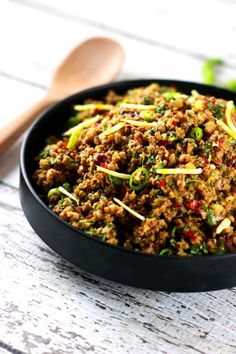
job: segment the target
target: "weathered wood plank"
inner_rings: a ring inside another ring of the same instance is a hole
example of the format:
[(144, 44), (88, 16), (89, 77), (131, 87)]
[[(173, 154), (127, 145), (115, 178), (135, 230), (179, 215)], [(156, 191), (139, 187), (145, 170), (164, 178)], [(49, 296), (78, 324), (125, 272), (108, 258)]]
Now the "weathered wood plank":
[(229, 65), (236, 67), (236, 52), (232, 45), (235, 41), (236, 35), (236, 28), (234, 24), (234, 14), (236, 10), (236, 5), (235, 1), (215, 0), (204, 1), (204, 0), (195, 1), (191, 3), (187, 0), (174, 1), (150, 0), (130, 0), (125, 2), (125, 6), (121, 3), (111, 4), (110, 0), (102, 0), (100, 1), (88, 0), (80, 7), (77, 0), (71, 0), (69, 6), (62, 0), (53, 0), (49, 2), (46, 0), (17, 0), (17, 3), (34, 8), (46, 13), (54, 14), (59, 17), (68, 19), (73, 22), (79, 22), (107, 30), (114, 34), (121, 34), (126, 37), (135, 38), (141, 42), (145, 42), (175, 51), (184, 53), (190, 56), (202, 58), (211, 57), (223, 57)]
[(1, 200), (6, 200), (11, 208), (0, 205), (1, 225), (0, 250), (0, 274), (1, 294), (0, 317), (1, 338), (10, 345), (27, 353), (71, 353), (77, 351), (83, 353), (91, 352), (104, 353), (211, 353), (213, 347), (216, 354), (236, 352), (235, 325), (235, 312), (236, 306), (235, 289), (204, 293), (188, 294), (156, 292), (128, 287), (99, 278), (87, 273), (63, 260), (47, 247), (34, 233), (24, 217), (17, 201), (18, 191), (0, 183)]
[[(119, 6), (117, 15), (113, 16), (114, 8), (109, 5), (107, 0), (101, 2), (89, 1), (78, 7), (78, 1), (71, 1), (68, 7), (65, 2), (49, 2), (40, 11), (32, 1), (20, 1), (14, 2), (7, 0), (0, 0), (0, 28), (1, 32), (7, 31), (8, 35), (7, 40), (4, 36), (1, 40), (2, 51), (0, 59), (0, 66), (1, 70), (44, 85), (48, 85), (52, 71), (69, 50), (79, 42), (90, 36), (97, 35), (105, 35), (112, 36), (121, 42), (126, 52), (126, 59), (123, 77), (141, 77), (154, 77), (201, 81), (201, 70), (202, 60), (197, 57), (192, 57), (183, 53), (172, 50), (151, 42), (151, 38), (163, 38), (166, 43), (165, 36), (170, 32), (170, 38), (178, 45), (178, 40), (187, 41), (188, 46), (195, 46), (195, 40), (199, 41), (205, 47), (201, 47), (202, 53), (218, 41), (203, 41), (200, 32), (194, 39), (192, 32), (195, 27), (178, 35), (178, 31), (185, 25), (185, 15), (180, 13), (176, 16), (171, 15), (172, 26), (177, 32), (174, 36), (172, 31), (165, 31), (168, 21), (165, 25), (162, 12), (158, 13), (158, 7), (146, 6), (144, 12), (140, 6), (135, 8), (135, 15), (130, 20), (130, 13), (133, 13), (134, 2), (126, 2), (127, 9), (123, 12), (123, 7)], [(84, 14), (84, 16), (96, 16), (98, 23), (104, 23), (108, 27), (94, 26), (84, 23), (80, 19), (67, 17), (67, 12), (75, 14)], [(129, 26), (132, 33), (147, 33), (143, 40), (117, 32), (112, 33), (111, 27), (119, 25), (122, 17), (122, 27)], [(222, 74), (222, 80), (233, 76), (235, 71), (225, 68)], [(231, 31), (227, 32), (229, 40), (221, 43), (230, 47), (230, 60), (234, 57), (230, 39)], [(217, 54), (227, 58), (228, 53), (217, 44), (221, 51)], [(21, 41), (16, 41), (15, 31), (10, 24), (14, 23)], [(143, 19), (150, 12), (151, 18), (142, 25)], [(57, 11), (52, 7), (61, 9), (61, 16), (57, 16)], [(206, 30), (206, 25), (196, 29)], [(18, 58), (16, 62), (15, 57), (16, 50)], [(32, 33), (28, 36), (29, 27)], [(151, 20), (153, 15), (156, 21)], [(158, 27), (149, 28), (150, 25)], [(106, 7), (106, 11), (100, 10)], [(212, 56), (218, 53), (211, 53)], [(162, 6), (166, 7), (162, 1)], [(49, 11), (51, 6), (53, 11)]]

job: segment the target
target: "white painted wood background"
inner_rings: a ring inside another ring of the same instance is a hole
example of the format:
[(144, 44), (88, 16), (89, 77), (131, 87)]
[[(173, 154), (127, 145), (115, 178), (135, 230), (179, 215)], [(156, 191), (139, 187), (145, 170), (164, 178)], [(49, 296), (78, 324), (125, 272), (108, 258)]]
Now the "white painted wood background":
[[(219, 354), (236, 353), (236, 288), (213, 292), (189, 294), (157, 292), (133, 288), (110, 282), (87, 273), (63, 260), (47, 247), (32, 230), (22, 212), (18, 196), (18, 159), (21, 139), (0, 161), (0, 342), (0, 353), (64, 354), (77, 353), (156, 353), (181, 354), (208, 353)], [(94, 0), (0, 0), (0, 127), (26, 109), (44, 94), (54, 67), (80, 41), (94, 35), (107, 35), (118, 40), (125, 47), (126, 61), (119, 79), (154, 77), (190, 80), (201, 82), (201, 66), (204, 58), (216, 56), (225, 59), (225, 64), (220, 73), (220, 82), (236, 77), (236, 1), (232, 0), (177, 0), (128, 0), (124, 1)]]

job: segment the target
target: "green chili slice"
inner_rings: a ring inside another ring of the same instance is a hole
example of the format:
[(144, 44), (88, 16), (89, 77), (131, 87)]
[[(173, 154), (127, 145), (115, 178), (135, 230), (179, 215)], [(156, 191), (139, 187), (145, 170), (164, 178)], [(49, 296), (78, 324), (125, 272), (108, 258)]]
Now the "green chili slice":
[(198, 141), (200, 141), (203, 136), (203, 130), (201, 128), (197, 127), (193, 128), (190, 132), (190, 137)]
[(140, 113), (140, 117), (144, 119), (144, 120), (148, 122), (152, 122), (154, 119), (154, 115), (153, 111), (141, 111)]
[(144, 188), (148, 181), (149, 175), (149, 173), (147, 169), (143, 167), (140, 167), (133, 172), (130, 178), (129, 183), (130, 188), (135, 191), (138, 191)]
[(163, 248), (165, 249), (162, 249), (159, 253), (160, 256), (167, 255), (172, 255), (172, 250), (168, 248)]
[(53, 188), (51, 189), (50, 189), (47, 195), (48, 199), (49, 198), (53, 195), (56, 194), (60, 194), (59, 190), (57, 189), (59, 188)]

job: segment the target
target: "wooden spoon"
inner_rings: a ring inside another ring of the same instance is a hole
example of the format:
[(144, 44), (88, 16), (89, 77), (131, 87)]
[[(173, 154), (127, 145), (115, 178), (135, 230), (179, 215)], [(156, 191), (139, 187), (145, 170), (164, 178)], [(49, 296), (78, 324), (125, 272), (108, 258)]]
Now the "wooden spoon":
[(7, 151), (13, 144), (16, 140), (42, 111), (52, 104), (63, 98), (80, 90), (112, 81), (119, 72), (123, 63), (124, 55), (122, 47), (115, 41), (111, 39), (103, 37), (96, 37), (87, 40), (75, 48), (63, 62), (59, 65), (52, 78), (51, 84), (45, 96), (31, 108), (10, 123), (1, 130), (0, 139), (0, 155)]

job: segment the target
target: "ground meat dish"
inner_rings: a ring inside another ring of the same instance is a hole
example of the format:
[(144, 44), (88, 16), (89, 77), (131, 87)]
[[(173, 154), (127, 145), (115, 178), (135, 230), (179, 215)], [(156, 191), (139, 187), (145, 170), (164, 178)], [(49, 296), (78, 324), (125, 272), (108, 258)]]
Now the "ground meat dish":
[(133, 88), (121, 96), (110, 90), (102, 101), (88, 100), (81, 105), (76, 105), (74, 117), (64, 117), (68, 125), (61, 136), (49, 137), (47, 144), (36, 158), (38, 166), (33, 175), (33, 179), (39, 193), (51, 210), (73, 227), (110, 244), (120, 246), (130, 250), (159, 255), (176, 255), (180, 256), (218, 254), (236, 251), (236, 114), (233, 102), (218, 98), (206, 96), (194, 91), (189, 95), (179, 92), (173, 87), (163, 87), (154, 83), (146, 87)]

